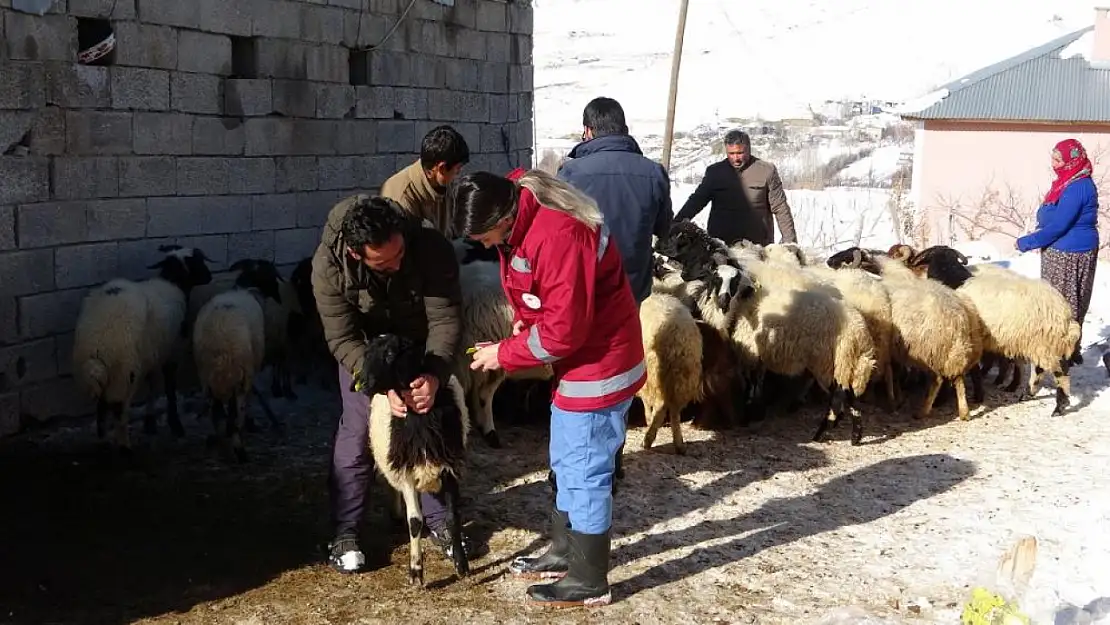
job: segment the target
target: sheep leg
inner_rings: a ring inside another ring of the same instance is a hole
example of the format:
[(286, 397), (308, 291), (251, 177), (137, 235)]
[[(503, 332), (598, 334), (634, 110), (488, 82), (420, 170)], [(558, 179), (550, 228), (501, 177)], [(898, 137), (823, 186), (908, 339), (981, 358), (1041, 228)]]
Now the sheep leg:
[(410, 543), (409, 579), (411, 584), (424, 586), (423, 565), (423, 559), (421, 547), (421, 538), (423, 531), (423, 514), (415, 484), (406, 479), (402, 485), (401, 492), (405, 503)]
[(167, 422), (173, 435), (178, 438), (184, 438), (185, 432), (180, 417), (178, 409), (177, 392), (177, 365), (173, 363), (168, 363), (163, 368), (163, 388), (167, 403)]
[(1061, 359), (1059, 366), (1059, 370), (1054, 373), (1057, 385), (1056, 392), (1056, 404), (1052, 416), (1061, 416), (1070, 404), (1070, 363), (1068, 359)]
[(1040, 386), (1043, 382), (1046, 372), (1041, 366), (1033, 366), (1031, 362), (1030, 373), (1028, 379), (1028, 390), (1030, 397), (1035, 396)]
[(1001, 386), (1007, 379), (1013, 364), (1011, 360), (1004, 358), (999, 358), (997, 364), (998, 372), (993, 383), (996, 386)]
[(150, 372), (146, 377), (148, 389), (148, 394), (144, 409), (143, 421), (144, 423), (144, 434), (152, 436), (157, 434), (157, 416), (155, 412), (156, 397), (163, 388), (160, 372), (155, 370)]
[(459, 508), (459, 501), (460, 497), (458, 480), (451, 472), (445, 470), (441, 471), (441, 481), (443, 490), (446, 513), (447, 526), (452, 546), (453, 562), (458, 577), (464, 577), (469, 575), (469, 561), (462, 542), (462, 523)]
[(913, 418), (921, 419), (926, 418), (931, 412), (934, 403), (943, 383), (943, 379), (938, 375), (934, 374), (928, 392), (919, 412)]
[(803, 408), (808, 398), (815, 380), (812, 376), (806, 376), (802, 381), (800, 389), (795, 397), (791, 398), (790, 402), (787, 406), (787, 411), (791, 412), (795, 412)]
[[(264, 394), (260, 391), (252, 383), (251, 392), (258, 401), (261, 408), (271, 425), (272, 429), (279, 432), (283, 429), (283, 423), (277, 417)], [(247, 424), (254, 424), (253, 420), (247, 414)], [(250, 428), (255, 426), (250, 425), (247, 430), (251, 432)]]
[(476, 396), (478, 426), (486, 443), (492, 448), (498, 449), (503, 446), (495, 429), (493, 412), (492, 408), (494, 395), (506, 377), (502, 374), (489, 374), (485, 384), (477, 383)]
[(236, 393), (229, 403), (228, 407), (229, 411), (227, 422), (227, 432), (233, 452), (237, 461), (243, 463), (248, 462), (248, 456), (245, 450), (242, 435), (242, 429), (244, 424), (246, 411), (245, 401), (246, 395), (242, 393)]
[[(984, 373), (983, 369), (977, 366), (973, 366), (969, 373), (973, 387), (973, 401), (977, 404), (982, 404), (985, 398), (984, 377)], [(963, 378), (961, 377), (959, 382), (963, 383)]]
[(672, 439), (675, 453), (678, 455), (684, 455), (686, 452), (686, 447), (682, 433), (680, 411), (672, 409), (667, 409), (666, 412), (671, 424), (672, 434)]
[[(966, 394), (966, 389), (964, 376), (957, 376), (952, 380), (955, 391), (957, 402), (957, 408), (960, 419), (965, 421), (969, 420), (969, 409)], [(973, 383), (975, 378), (973, 377)]]
[(862, 414), (856, 405), (856, 395), (850, 391), (846, 391), (843, 405), (849, 412), (852, 424), (851, 443), (854, 447), (862, 444), (863, 428), (863, 421)]
[(642, 449), (647, 450), (653, 446), (658, 430), (661, 425), (666, 413), (661, 406), (657, 406), (653, 403), (650, 404), (645, 401), (645, 414), (648, 425), (647, 431), (644, 436)]
[(98, 399), (96, 409), (96, 422), (97, 438), (103, 440), (106, 435), (106, 421), (108, 410), (109, 410), (107, 402), (102, 397)]
[(127, 458), (132, 456), (132, 450), (130, 441), (129, 412), (129, 405), (127, 401), (108, 404), (112, 413), (115, 430), (115, 439), (118, 451), (123, 457)]
[(280, 365), (276, 359), (270, 362), (271, 380), (271, 393), (273, 397), (278, 398), (284, 397), (284, 390), (281, 383), (280, 374)]
[[(1010, 383), (1004, 390), (1011, 393), (1018, 392), (1023, 372), (1024, 363), (1016, 359), (1012, 361), (1012, 367), (1013, 377)], [(1020, 401), (1024, 399), (1024, 393), (1021, 393), (1017, 399)]]
[(887, 408), (889, 412), (894, 412), (897, 408), (897, 400), (894, 376), (893, 365), (888, 362), (883, 373), (884, 382), (888, 404)]

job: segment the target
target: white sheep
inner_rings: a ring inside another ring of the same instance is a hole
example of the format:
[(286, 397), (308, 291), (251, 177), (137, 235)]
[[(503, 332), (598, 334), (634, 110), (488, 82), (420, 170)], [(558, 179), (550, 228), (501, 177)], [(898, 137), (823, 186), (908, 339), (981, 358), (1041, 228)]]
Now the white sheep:
[(450, 376), (446, 384), (438, 390), (432, 407), (425, 415), (409, 414), (402, 419), (393, 416), (386, 393), (390, 390), (399, 392), (408, 389), (410, 384), (423, 370), (424, 346), (398, 335), (388, 334), (378, 336), (368, 342), (368, 363), (360, 378), (367, 386), (362, 392), (372, 393), (369, 408), (370, 445), (376, 468), (403, 498), (407, 515), (410, 543), (409, 582), (424, 585), (422, 545), (423, 521), (419, 492), (440, 493), (444, 494), (447, 517), (447, 532), (452, 545), (453, 564), (460, 577), (470, 574), (468, 558), (462, 543), (462, 524), (459, 512), (459, 483), (464, 467), (470, 423), (462, 387), (455, 376)]
[(981, 323), (969, 303), (942, 285), (921, 280), (897, 259), (858, 248), (850, 248), (832, 255), (826, 264), (833, 269), (844, 267), (860, 267), (882, 276), (882, 281), (890, 296), (893, 328), (891, 358), (893, 362), (929, 372), (933, 379), (924, 403), (915, 416), (920, 419), (928, 416), (943, 382), (950, 381), (956, 390), (959, 417), (966, 421), (969, 417), (964, 376), (978, 370), (977, 365), (983, 354)]
[(139, 282), (123, 279), (114, 279), (90, 291), (83, 300), (76, 324), (72, 357), (73, 377), (79, 389), (96, 401), (97, 436), (104, 437), (108, 411), (114, 416), (115, 443), (123, 454), (131, 454), (128, 420), (130, 406), (139, 385), (146, 381), (150, 390), (145, 418), (145, 430), (149, 435), (156, 431), (154, 408), (155, 390), (162, 385), (167, 399), (167, 423), (176, 437), (185, 436), (177, 409), (176, 388), (177, 366), (184, 340), (187, 293), (196, 286), (206, 284), (212, 279), (202, 250), (171, 245), (158, 248), (166, 257), (147, 268), (160, 270), (158, 276)]
[[(1081, 331), (1065, 298), (1047, 282), (993, 270), (981, 271), (974, 275), (966, 266), (967, 259), (959, 252), (946, 246), (934, 246), (919, 253), (910, 260), (910, 265), (928, 278), (940, 282), (970, 300), (983, 324), (983, 349), (1016, 362), (1029, 362), (1030, 368), (1027, 387), (1023, 387), (1021, 395), (1034, 396), (1040, 376), (1037, 370), (1053, 373), (1057, 381), (1055, 416), (1062, 414), (1070, 402), (1069, 359), (1080, 338)], [(1021, 377), (1015, 373), (1015, 382)]]
[(678, 298), (669, 295), (653, 293), (641, 303), (639, 312), (647, 377), (646, 383), (636, 394), (643, 402), (648, 427), (643, 440), (643, 449), (650, 449), (664, 420), (670, 419), (675, 454), (684, 454), (686, 449), (682, 436), (680, 414), (687, 404), (701, 402), (703, 398), (702, 387), (702, 337), (692, 313)]
[[(475, 423), (487, 444), (495, 448), (502, 447), (495, 427), (493, 412), (493, 398), (505, 378), (547, 380), (554, 374), (548, 365), (515, 372), (507, 376), (504, 371), (474, 371), (469, 368), (471, 359), (464, 351), (479, 342), (493, 342), (505, 339), (511, 335), (514, 314), (502, 287), (499, 263), (482, 259), (460, 264), (460, 283), (462, 294), (462, 322), (455, 371)], [(465, 251), (470, 248), (456, 240), (456, 253), (465, 260)]]
[(213, 424), (218, 433), (222, 421), (227, 439), (237, 460), (244, 463), (248, 458), (242, 438), (247, 412), (247, 399), (253, 387), (254, 376), (261, 370), (265, 357), (265, 328), (264, 299), (277, 300), (280, 296), (276, 272), (248, 261), (241, 261), (231, 268), (240, 272), (232, 289), (212, 297), (198, 312), (193, 330), (192, 347), (201, 390), (207, 401)]

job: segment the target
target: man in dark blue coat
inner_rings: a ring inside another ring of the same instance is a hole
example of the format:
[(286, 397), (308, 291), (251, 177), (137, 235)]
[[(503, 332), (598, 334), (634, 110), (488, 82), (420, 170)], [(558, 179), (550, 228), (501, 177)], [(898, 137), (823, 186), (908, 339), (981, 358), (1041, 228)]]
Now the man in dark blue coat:
[(652, 236), (666, 237), (673, 217), (668, 173), (660, 164), (645, 157), (634, 138), (629, 135), (623, 109), (618, 101), (600, 96), (588, 103), (583, 112), (583, 141), (574, 147), (568, 155), (569, 159), (560, 169), (559, 177), (586, 193), (596, 201), (617, 244), (637, 303), (647, 298), (651, 292)]

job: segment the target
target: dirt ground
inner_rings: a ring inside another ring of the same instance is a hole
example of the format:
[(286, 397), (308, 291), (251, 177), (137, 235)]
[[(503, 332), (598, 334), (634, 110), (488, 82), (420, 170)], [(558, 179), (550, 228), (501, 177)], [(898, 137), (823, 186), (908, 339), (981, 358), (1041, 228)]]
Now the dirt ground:
[[(1024, 521), (1047, 533), (1046, 546), (1061, 545), (1068, 524), (1053, 515), (1107, 515), (1109, 504), (1090, 501), (1086, 489), (1110, 486), (1104, 466), (1110, 457), (1106, 405), (1086, 406), (1106, 382), (1106, 372), (1089, 364), (1075, 376), (1081, 393), (1075, 413), (1053, 420), (1051, 390), (1022, 405), (999, 407), (1005, 395), (994, 389), (970, 422), (953, 421), (953, 401), (939, 407), (934, 418), (921, 422), (866, 406), (866, 444), (852, 448), (842, 425), (827, 445), (808, 442), (822, 410), (816, 405), (791, 414), (775, 414), (748, 429), (717, 433), (685, 429), (689, 454), (675, 457), (666, 427), (652, 451), (641, 450), (642, 429), (629, 432), (625, 479), (615, 501), (614, 604), (599, 611), (549, 612), (523, 603), (524, 583), (503, 575), (508, 560), (538, 548), (550, 499), (545, 483), (546, 422), (501, 427), (504, 449), (494, 450), (475, 440), (470, 471), (463, 486), (468, 535), (491, 546), (466, 580), (456, 580), (449, 563), (428, 545), (427, 590), (407, 586), (405, 531), (383, 509), (382, 485), (374, 485), (363, 536), (373, 570), (358, 576), (339, 576), (322, 563), (329, 530), (326, 481), (331, 433), (338, 414), (337, 398), (300, 386), (300, 401), (270, 400), (288, 424), (284, 438), (265, 428), (247, 438), (253, 461), (232, 467), (204, 444), (211, 424), (186, 416), (187, 439), (173, 442), (165, 428), (153, 439), (143, 437), (140, 422), (132, 426), (140, 451), (137, 467), (117, 467), (98, 449), (91, 420), (22, 436), (0, 446), (0, 624), (107, 623), (252, 625), (410, 623), (805, 623), (838, 606), (858, 604), (876, 613), (924, 622), (948, 622), (977, 570), (992, 563)], [(1086, 475), (1085, 480), (1064, 479), (1072, 471)]]

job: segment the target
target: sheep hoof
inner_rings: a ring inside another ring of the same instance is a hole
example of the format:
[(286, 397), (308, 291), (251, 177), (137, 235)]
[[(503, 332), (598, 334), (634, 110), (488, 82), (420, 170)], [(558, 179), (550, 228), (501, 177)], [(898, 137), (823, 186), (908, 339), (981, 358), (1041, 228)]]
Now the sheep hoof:
[(411, 585), (423, 587), (425, 584), (422, 569), (409, 566), (409, 581)]
[(491, 430), (484, 434), (483, 437), (487, 445), (492, 448), (497, 449), (502, 448), (502, 444), (500, 440), (499, 436), (496, 430)]
[(674, 446), (674, 450), (675, 454), (680, 455), (686, 455), (686, 446), (684, 443), (680, 444), (675, 443)]
[(1057, 388), (1056, 391), (1056, 405), (1052, 414), (1052, 416), (1062, 416), (1066, 410), (1070, 405), (1070, 399), (1063, 389)]

